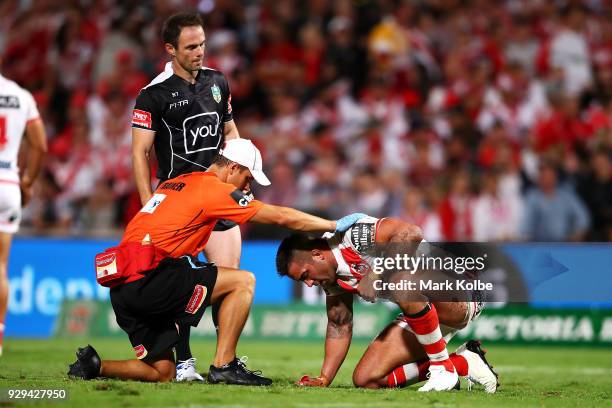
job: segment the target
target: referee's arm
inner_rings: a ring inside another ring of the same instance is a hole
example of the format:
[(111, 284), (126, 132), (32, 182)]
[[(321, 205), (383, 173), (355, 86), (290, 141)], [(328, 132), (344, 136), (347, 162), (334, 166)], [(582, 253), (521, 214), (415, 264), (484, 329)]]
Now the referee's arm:
[(155, 131), (148, 130), (132, 127), (132, 161), (134, 177), (142, 206), (152, 197), (151, 176), (149, 161), (150, 154), (154, 141)]
[(236, 125), (233, 119), (229, 121), (225, 122), (224, 127), (224, 136), (226, 141), (228, 140), (240, 138), (240, 136)]

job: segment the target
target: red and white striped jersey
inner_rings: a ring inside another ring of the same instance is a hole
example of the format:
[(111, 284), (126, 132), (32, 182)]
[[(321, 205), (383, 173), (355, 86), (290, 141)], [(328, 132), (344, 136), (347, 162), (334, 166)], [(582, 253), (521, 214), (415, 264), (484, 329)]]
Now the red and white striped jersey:
[(19, 149), (21, 142), (27, 123), (39, 119), (39, 113), (33, 97), (30, 92), (22, 88), (14, 82), (0, 75), (0, 180), (19, 182), (19, 174), (17, 162)]
[(355, 292), (360, 280), (373, 268), (373, 257), (367, 254), (367, 251), (374, 246), (376, 239), (376, 234), (379, 224), (382, 219), (367, 216), (361, 219), (345, 232), (336, 234), (332, 233), (327, 233), (322, 236), (327, 240), (329, 246), (337, 262), (338, 266), (336, 273), (336, 282), (322, 287), (328, 296), (332, 296), (348, 292)]

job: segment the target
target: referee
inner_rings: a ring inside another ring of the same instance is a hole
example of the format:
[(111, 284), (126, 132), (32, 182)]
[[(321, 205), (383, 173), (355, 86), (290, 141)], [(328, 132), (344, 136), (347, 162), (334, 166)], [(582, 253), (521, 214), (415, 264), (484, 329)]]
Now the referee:
[[(157, 178), (162, 182), (182, 174), (208, 170), (212, 159), (227, 140), (239, 138), (239, 133), (232, 115), (231, 96), (227, 80), (221, 72), (203, 66), (205, 36), (202, 19), (196, 14), (181, 13), (170, 16), (163, 24), (162, 35), (166, 50), (171, 57), (164, 70), (152, 82), (142, 89), (136, 101), (132, 119), (132, 158), (134, 175), (142, 206), (152, 197), (151, 177), (149, 160), (153, 145), (158, 162)], [(237, 224), (230, 221), (219, 220), (204, 251), (208, 261), (224, 267), (238, 269), (241, 253), (241, 235)], [(176, 347), (177, 361), (177, 381), (204, 380), (195, 370), (195, 362), (189, 347), (189, 325), (179, 326), (180, 340)], [(213, 304), (213, 318), (217, 308)]]

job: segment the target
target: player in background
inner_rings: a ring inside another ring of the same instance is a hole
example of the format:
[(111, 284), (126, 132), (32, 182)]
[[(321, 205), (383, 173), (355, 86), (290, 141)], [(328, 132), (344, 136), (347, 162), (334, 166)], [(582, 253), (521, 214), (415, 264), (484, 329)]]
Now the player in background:
[[(429, 379), (418, 391), (447, 391), (458, 387), (460, 375), (484, 386), (487, 392), (495, 392), (498, 378), (484, 358), (484, 353), (477, 342), (471, 341), (461, 347), (454, 353), (449, 355), (446, 344), (458, 330), (463, 328), (479, 315), (483, 303), (475, 301), (447, 302), (429, 301), (426, 296), (419, 294), (420, 299), (393, 299), (403, 313), (392, 323), (385, 328), (369, 346), (354, 371), (353, 380), (356, 387), (373, 388), (403, 386)], [(315, 378), (304, 376), (298, 384), (307, 386), (328, 386), (332, 382), (348, 351), (352, 339), (353, 295), (358, 295), (369, 301), (374, 301), (373, 279), (378, 275), (368, 271), (374, 270), (373, 259), (366, 250), (375, 244), (394, 243), (419, 244), (423, 241), (420, 228), (397, 219), (364, 217), (342, 234), (327, 234), (320, 238), (312, 238), (302, 234), (296, 234), (283, 240), (278, 250), (276, 263), (279, 275), (303, 282), (308, 286), (321, 286), (325, 291), (328, 322), (325, 344), (325, 355), (320, 375)]]
[[(109, 253), (109, 264), (101, 263), (98, 276), (115, 276), (118, 280), (111, 285), (110, 298), (119, 326), (128, 334), (137, 358), (133, 360), (116, 361), (102, 360), (91, 346), (79, 349), (76, 362), (70, 365), (69, 376), (91, 380), (99, 376), (146, 381), (170, 381), (176, 374), (172, 349), (180, 339), (174, 322), (196, 326), (208, 305), (220, 301), (218, 338), (215, 357), (208, 373), (208, 382), (244, 385), (269, 385), (272, 381), (246, 369), (244, 362), (236, 358), (237, 342), (248, 316), (254, 293), (255, 277), (249, 272), (199, 262), (196, 257), (207, 244), (217, 219), (229, 219), (239, 224), (249, 221), (278, 225), (300, 231), (345, 231), (364, 214), (352, 214), (335, 221), (327, 220), (289, 208), (265, 204), (244, 193), (253, 179), (263, 185), (271, 184), (262, 170), (262, 160), (260, 152), (248, 139), (237, 139), (228, 141), (207, 172), (196, 172), (182, 175), (161, 184), (150, 199), (127, 226), (119, 247), (126, 258), (125, 274), (117, 273), (122, 257), (113, 252)], [(155, 252), (155, 256), (146, 258), (144, 247)], [(109, 274), (105, 268), (112, 263), (115, 273)]]
[[(221, 72), (203, 66), (206, 39), (202, 20), (197, 14), (181, 13), (169, 17), (163, 25), (162, 36), (166, 50), (171, 58), (163, 71), (147, 86), (141, 90), (135, 105), (132, 122), (132, 153), (133, 169), (137, 188), (143, 205), (151, 198), (152, 194), (149, 159), (151, 150), (154, 146), (158, 162), (157, 178), (162, 182), (182, 174), (207, 170), (224, 141), (239, 138), (239, 133), (232, 114), (231, 95), (227, 80)], [(218, 265), (235, 269), (239, 267), (241, 252), (241, 234), (237, 224), (227, 220), (219, 220), (205, 250), (207, 260)], [(195, 361), (189, 347), (190, 326), (182, 326), (181, 331), (181, 340), (176, 347), (178, 360), (177, 381), (204, 380), (195, 370)], [(217, 306), (213, 305), (213, 319), (216, 325)]]
[[(2, 348), (9, 294), (7, 266), (12, 237), (18, 230), (21, 218), (21, 208), (27, 204), (32, 195), (32, 187), (40, 171), (47, 149), (47, 144), (45, 130), (35, 102), (32, 96), (29, 92), (0, 74), (0, 355), (2, 355)], [(18, 169), (18, 157), (23, 134), (28, 144), (26, 165), (25, 169)]]

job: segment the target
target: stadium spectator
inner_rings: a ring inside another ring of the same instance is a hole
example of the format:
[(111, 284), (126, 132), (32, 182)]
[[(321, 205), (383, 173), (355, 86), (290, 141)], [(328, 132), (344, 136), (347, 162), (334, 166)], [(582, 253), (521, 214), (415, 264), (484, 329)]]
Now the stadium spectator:
[(582, 201), (571, 188), (559, 185), (557, 171), (553, 164), (546, 162), (540, 164), (538, 186), (527, 194), (522, 225), (522, 233), (527, 240), (540, 242), (561, 241), (578, 241), (583, 240), (590, 224), (589, 214)]
[(401, 208), (397, 215), (400, 219), (418, 226), (422, 231), (424, 239), (431, 242), (439, 242), (443, 240), (440, 219), (437, 214), (427, 207), (423, 193), (418, 187), (412, 187), (404, 195)]
[(579, 191), (592, 216), (592, 224), (587, 236), (587, 239), (594, 241), (612, 241), (612, 165), (610, 153), (605, 151), (598, 151), (594, 156), (592, 161), (590, 170), (584, 179), (578, 185)]
[(483, 174), (483, 180), (480, 194), (475, 198), (472, 213), (472, 222), (473, 240), (480, 242), (510, 241), (518, 239), (519, 233), (521, 202), (514, 197), (504, 196), (499, 184), (500, 178), (500, 173), (496, 170), (491, 170)]

